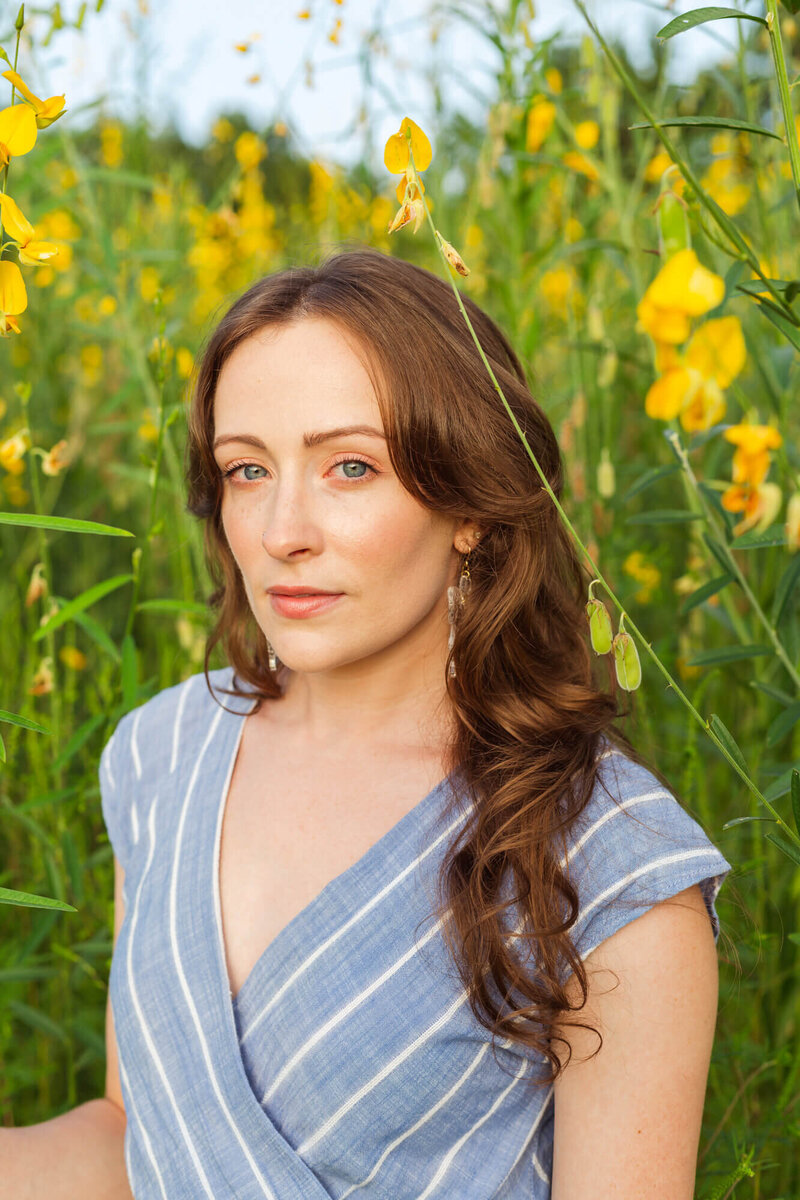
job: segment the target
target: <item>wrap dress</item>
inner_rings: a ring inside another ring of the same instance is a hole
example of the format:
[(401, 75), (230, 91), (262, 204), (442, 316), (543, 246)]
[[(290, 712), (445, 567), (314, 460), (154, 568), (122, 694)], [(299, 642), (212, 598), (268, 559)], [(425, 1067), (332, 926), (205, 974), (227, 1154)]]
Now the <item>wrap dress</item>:
[[(235, 677), (230, 666), (209, 672), (215, 699), (202, 672), (164, 690), (120, 719), (101, 753), (99, 773), (103, 817), (114, 852), (124, 870), (124, 917), (112, 958), (109, 986), (126, 1114), (125, 1163), (136, 1200), (443, 1200), (543, 1200), (550, 1195), (554, 1108), (552, 1086), (532, 1086), (526, 1078), (545, 1061), (508, 1039), (496, 1039), (476, 1020), (432, 910), (437, 864), (471, 811), (466, 800), (442, 819), (450, 785), (458, 792), (458, 771), (444, 779), (358, 860), (330, 882), (268, 945), (234, 998), (227, 975), (220, 910), (218, 865), (223, 811), (246, 716), (255, 700), (219, 694)], [(563, 862), (579, 889), (581, 915), (570, 932), (582, 959), (607, 937), (658, 901), (699, 882), (717, 941), (720, 927), (714, 901), (731, 866), (673, 795), (653, 775), (604, 741), (598, 784), (571, 835)]]

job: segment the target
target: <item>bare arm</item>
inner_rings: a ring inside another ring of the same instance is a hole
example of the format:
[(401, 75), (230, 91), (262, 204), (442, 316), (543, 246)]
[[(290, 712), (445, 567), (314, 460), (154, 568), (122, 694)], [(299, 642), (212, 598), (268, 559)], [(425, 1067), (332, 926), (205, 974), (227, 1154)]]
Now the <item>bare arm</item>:
[[(558, 1030), (571, 1044), (574, 1056), (555, 1085), (554, 1155), (551, 1188), (552, 1200), (588, 1200), (600, 1196), (623, 1200), (691, 1200), (694, 1194), (697, 1155), (718, 1004), (718, 963), (711, 924), (699, 887), (695, 884), (625, 925), (586, 957), (590, 987), (586, 1007), (566, 1020), (580, 1020), (599, 1028), (604, 1040), (597, 1057), (587, 1060), (600, 1043), (596, 1035), (563, 1022)], [(566, 986), (573, 1004), (581, 999), (573, 977)], [(563, 1059), (567, 1052), (559, 1041), (556, 1045)]]
[[(124, 1141), (126, 1118), (119, 1079), (116, 1041), (110, 1004), (107, 1000), (106, 1019), (107, 1072), (105, 1097), (92, 1100), (47, 1121), (17, 1128), (0, 1128), (0, 1200), (109, 1200), (133, 1200), (124, 1160)], [(124, 915), (122, 896), (123, 871), (115, 859), (115, 901), (114, 944)]]

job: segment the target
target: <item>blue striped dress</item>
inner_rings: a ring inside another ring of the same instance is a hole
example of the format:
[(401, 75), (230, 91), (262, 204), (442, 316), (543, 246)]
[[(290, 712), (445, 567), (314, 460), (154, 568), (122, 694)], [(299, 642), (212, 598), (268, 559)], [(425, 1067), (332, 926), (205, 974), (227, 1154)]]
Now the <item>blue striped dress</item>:
[[(343, 1200), (351, 1196), (366, 1200), (543, 1200), (550, 1196), (554, 1110), (552, 1086), (531, 1087), (525, 1077), (545, 1061), (508, 1039), (495, 1041), (475, 1018), (432, 911), (438, 863), (470, 811), (465, 799), (443, 820), (444, 801), (459, 772), (443, 780), (359, 859), (329, 883), (268, 945), (234, 998), (229, 984), (221, 926), (218, 867), (223, 812), (246, 715), (255, 706), (252, 697), (212, 696), (199, 672), (123, 716), (101, 753), (99, 774), (103, 815), (114, 852), (124, 870), (124, 919), (114, 951), (109, 984), (126, 1114), (125, 1162), (136, 1200)], [(731, 866), (699, 826), (653, 775), (605, 742), (599, 784), (570, 836), (565, 864), (578, 887), (582, 912), (571, 934), (582, 958), (647, 907), (699, 882), (716, 939), (720, 931), (714, 900)], [(233, 669), (210, 671), (213, 688), (231, 686)]]

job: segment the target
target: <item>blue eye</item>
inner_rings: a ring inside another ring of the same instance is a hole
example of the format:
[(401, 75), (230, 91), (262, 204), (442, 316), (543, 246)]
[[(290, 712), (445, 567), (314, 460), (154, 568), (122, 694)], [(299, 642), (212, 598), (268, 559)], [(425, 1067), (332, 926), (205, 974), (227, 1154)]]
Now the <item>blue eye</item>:
[[(366, 473), (359, 475), (346, 475), (342, 477), (353, 482), (365, 481), (380, 473), (363, 458), (343, 455), (333, 463), (329, 469), (333, 470), (336, 466), (349, 465), (359, 465), (365, 467), (367, 472), (371, 472), (371, 475)], [(267, 470), (259, 464), (246, 461), (232, 464), (227, 470), (221, 472), (223, 480), (232, 479), (241, 471), (251, 468), (262, 471)], [(254, 478), (245, 476), (246, 482), (255, 483), (259, 477)]]

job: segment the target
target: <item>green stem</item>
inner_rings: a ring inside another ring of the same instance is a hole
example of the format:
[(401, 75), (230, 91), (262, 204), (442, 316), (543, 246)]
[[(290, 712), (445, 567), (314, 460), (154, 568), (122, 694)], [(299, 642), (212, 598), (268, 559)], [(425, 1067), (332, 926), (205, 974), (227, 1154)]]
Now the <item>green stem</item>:
[(798, 206), (800, 206), (800, 147), (792, 108), (790, 91), (780, 31), (780, 25), (777, 7), (777, 0), (766, 0), (766, 6), (768, 11), (766, 20), (779, 91), (789, 153), (790, 164)]
[(627, 630), (631, 631), (664, 677), (704, 730), (709, 738), (741, 778), (747, 788), (770, 813), (789, 840), (800, 846), (800, 837), (782, 818), (775, 808), (768, 802), (747, 773), (732, 756), (722, 742), (714, 733), (709, 722), (703, 718), (670, 674), (636, 625), (631, 619), (603, 576), (572, 524), (552, 489), (546, 475), (530, 447), (487, 358), (465, 308), (443, 248), (441, 236), (434, 226), (424, 195), (419, 188), (419, 179), (413, 159), (410, 130), (406, 130), (409, 153), (410, 182), (415, 185), (457, 303), (485, 367), (546, 490), (573, 539), (591, 566), (593, 575), (598, 578), (625, 621)]

